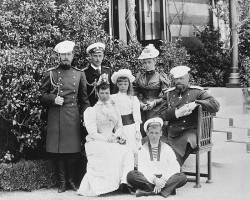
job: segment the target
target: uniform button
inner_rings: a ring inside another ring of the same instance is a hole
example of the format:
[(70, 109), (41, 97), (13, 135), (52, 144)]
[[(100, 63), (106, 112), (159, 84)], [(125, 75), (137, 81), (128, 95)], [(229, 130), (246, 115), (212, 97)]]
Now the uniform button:
[(75, 75), (73, 78), (75, 79)]
[(58, 71), (59, 74), (62, 72)]
[(186, 103), (189, 103), (187, 100)]
[(172, 126), (169, 127), (172, 128)]
[(75, 85), (75, 83), (72, 84)]
[(175, 97), (175, 95), (172, 96)]
[(63, 91), (64, 90), (61, 90), (61, 94)]
[(72, 98), (74, 99), (76, 97), (73, 96)]
[(74, 105), (74, 103), (71, 104)]
[(188, 95), (190, 95), (189, 92)]
[(184, 127), (181, 128), (184, 129)]
[(73, 92), (76, 92), (76, 90), (73, 90)]
[(184, 120), (183, 122), (185, 123), (187, 121)]
[(62, 82), (60, 85), (62, 86)]

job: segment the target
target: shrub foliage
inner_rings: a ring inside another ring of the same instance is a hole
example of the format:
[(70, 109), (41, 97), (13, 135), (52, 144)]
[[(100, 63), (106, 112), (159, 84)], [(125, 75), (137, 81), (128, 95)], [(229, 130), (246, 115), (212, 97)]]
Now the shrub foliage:
[(219, 87), (224, 87), (228, 81), (229, 76), (230, 72), (230, 51), (223, 48), (224, 43), (220, 39), (220, 34), (218, 30), (208, 26), (206, 26), (203, 30), (194, 32), (196, 36), (200, 41), (202, 43), (195, 48), (189, 50), (190, 58), (189, 62), (191, 67), (192, 74), (194, 79), (197, 84), (202, 86)]
[(50, 188), (56, 185), (57, 183), (57, 178), (55, 174), (54, 169), (51, 162), (47, 160), (42, 160), (26, 161), (22, 160), (17, 163), (10, 164), (6, 164), (4, 163), (0, 164), (0, 189), (3, 190), (7, 190), (11, 191), (18, 190), (25, 190), (29, 191), (41, 188)]
[[(35, 148), (44, 140), (46, 127), (46, 119), (44, 111), (39, 102), (39, 86), (44, 73), (47, 69), (58, 65), (58, 57), (52, 48), (59, 42), (65, 40), (72, 40), (76, 42), (75, 57), (72, 63), (81, 70), (88, 61), (88, 56), (86, 53), (86, 49), (89, 44), (99, 41), (103, 42), (107, 45), (104, 63), (112, 66), (115, 72), (121, 68), (130, 68), (134, 74), (143, 69), (142, 68), (138, 58), (142, 50), (142, 45), (135, 39), (128, 44), (111, 37), (104, 31), (103, 26), (108, 7), (108, 0), (96, 0), (92, 1), (84, 0), (70, 0), (56, 1), (46, 0), (42, 1), (38, 0), (0, 0), (0, 89), (0, 117), (11, 124), (11, 130), (17, 138), (19, 143), (18, 152), (25, 153), (24, 148)], [(161, 48), (162, 53), (159, 59), (159, 63), (166, 72), (173, 66), (177, 64), (187, 63), (186, 52), (184, 48), (178, 48), (177, 44), (163, 41)]]

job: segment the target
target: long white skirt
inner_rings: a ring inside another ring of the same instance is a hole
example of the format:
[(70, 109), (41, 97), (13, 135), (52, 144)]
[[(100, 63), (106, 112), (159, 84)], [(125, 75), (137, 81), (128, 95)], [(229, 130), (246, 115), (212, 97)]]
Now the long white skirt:
[(136, 132), (135, 123), (132, 124), (123, 126), (123, 131), (122, 131), (124, 136), (126, 140), (126, 145), (132, 149), (134, 153), (137, 153), (139, 148), (141, 147), (141, 140), (139, 141), (136, 140)]
[(103, 194), (117, 190), (121, 183), (127, 183), (126, 178), (129, 171), (133, 170), (134, 166), (134, 162), (133, 153), (131, 149), (123, 145), (116, 143), (111, 143), (100, 141), (90, 141), (85, 144), (86, 153), (88, 161), (87, 166), (87, 171), (81, 183), (80, 187), (77, 192), (77, 194), (85, 196), (94, 196), (98, 195)]

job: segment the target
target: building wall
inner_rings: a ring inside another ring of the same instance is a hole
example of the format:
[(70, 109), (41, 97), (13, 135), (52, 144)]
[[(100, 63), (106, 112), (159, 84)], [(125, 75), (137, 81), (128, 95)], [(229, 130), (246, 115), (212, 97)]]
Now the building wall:
[[(137, 24), (135, 24), (137, 31), (137, 35), (138, 39), (144, 43), (148, 41), (161, 40), (167, 38), (172, 41), (180, 37), (182, 38), (182, 44), (190, 46), (195, 42), (194, 33), (195, 28), (198, 28), (211, 22), (211, 18), (210, 7), (209, 2), (212, 0), (123, 0), (112, 0), (118, 3), (119, 17), (118, 15), (119, 25), (119, 38), (124, 40), (126, 43), (127, 35), (127, 29), (125, 21), (126, 14), (127, 10), (125, 1), (131, 1), (135, 2), (135, 13)], [(164, 14), (163, 12), (167, 13), (165, 19), (163, 18)], [(163, 35), (168, 31), (168, 37)], [(165, 32), (163, 28), (164, 27), (168, 28)]]
[(194, 30), (210, 23), (211, 17), (209, 1), (207, 0), (170, 0), (167, 6), (167, 7), (169, 14), (169, 27), (171, 39), (173, 41), (177, 39), (177, 38), (181, 38), (182, 42), (182, 45), (188, 48), (192, 47), (193, 45), (197, 45), (197, 40), (198, 39), (194, 38)]

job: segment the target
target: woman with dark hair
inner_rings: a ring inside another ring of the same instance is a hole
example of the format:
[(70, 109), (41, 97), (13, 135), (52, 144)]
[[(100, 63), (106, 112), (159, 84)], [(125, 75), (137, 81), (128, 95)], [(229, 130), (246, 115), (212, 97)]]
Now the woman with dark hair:
[(85, 148), (88, 161), (87, 166), (87, 172), (83, 178), (80, 187), (77, 192), (79, 195), (88, 196), (94, 196), (114, 191), (118, 189), (120, 184), (127, 184), (126, 177), (128, 172), (134, 168), (133, 151), (124, 145), (124, 139), (122, 139), (122, 121), (121, 116), (115, 102), (110, 99), (110, 88), (107, 74), (102, 74), (97, 84), (97, 88), (98, 102), (92, 107), (87, 108), (84, 114), (84, 121), (88, 133), (86, 140)]

